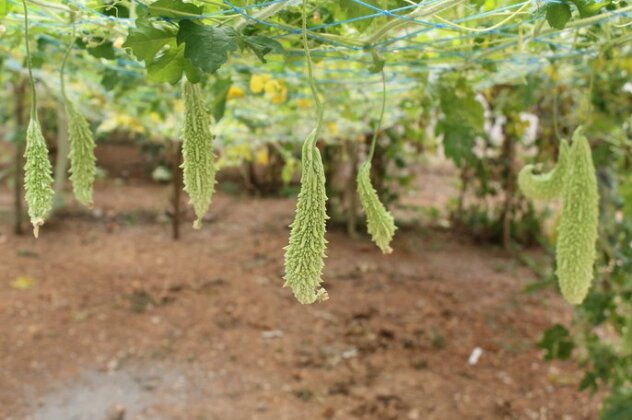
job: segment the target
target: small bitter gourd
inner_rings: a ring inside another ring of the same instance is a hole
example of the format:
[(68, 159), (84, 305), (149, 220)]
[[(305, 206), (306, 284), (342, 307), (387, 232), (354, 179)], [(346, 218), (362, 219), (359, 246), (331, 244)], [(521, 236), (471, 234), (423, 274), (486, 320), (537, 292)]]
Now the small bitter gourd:
[(542, 174), (534, 174), (535, 166), (530, 164), (525, 166), (520, 172), (518, 176), (518, 181), (519, 187), (524, 195), (532, 199), (546, 200), (562, 196), (565, 182), (571, 165), (569, 154), (569, 143), (565, 140), (561, 140), (558, 161), (556, 165), (550, 172)]
[(41, 130), (40, 124), (36, 117), (31, 117), (27, 130), (26, 141), (25, 156), (25, 197), (28, 207), (28, 212), (33, 228), (34, 235), (37, 239), (39, 232), (39, 227), (43, 225), (46, 219), (52, 210), (54, 193), (52, 186), (53, 181), (52, 174), (52, 166), (49, 159), (47, 146)]
[(396, 230), (394, 218), (381, 202), (377, 193), (370, 180), (371, 162), (367, 160), (360, 168), (357, 177), (357, 188), (359, 197), (367, 219), (367, 229), (373, 240), (385, 255), (392, 252), (390, 245)]
[(70, 150), (69, 154), (70, 162), (70, 179), (72, 183), (74, 195), (79, 202), (88, 207), (92, 207), (93, 201), (93, 185), (96, 175), (96, 159), (94, 154), (95, 142), (89, 124), (83, 115), (79, 112), (71, 101), (67, 99), (65, 101), (65, 108), (68, 119), (68, 136), (70, 144)]
[(200, 229), (202, 220), (210, 205), (215, 188), (216, 178), (215, 156), (213, 150), (213, 138), (210, 128), (210, 117), (206, 110), (202, 97), (200, 85), (185, 81), (184, 86), (185, 112), (185, 121), (182, 135), (183, 173), (184, 189), (188, 194), (197, 217), (193, 228)]

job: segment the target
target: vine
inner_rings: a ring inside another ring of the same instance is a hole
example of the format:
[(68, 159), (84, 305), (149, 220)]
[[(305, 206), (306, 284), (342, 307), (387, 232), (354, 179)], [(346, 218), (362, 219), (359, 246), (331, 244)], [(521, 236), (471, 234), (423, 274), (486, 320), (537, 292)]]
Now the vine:
[(357, 179), (357, 191), (363, 208), (366, 214), (367, 222), (367, 229), (373, 240), (383, 253), (388, 254), (392, 252), (390, 244), (395, 233), (396, 228), (393, 217), (381, 202), (377, 193), (371, 182), (370, 176), (371, 170), (371, 164), (374, 154), (376, 145), (384, 119), (386, 104), (386, 83), (384, 69), (381, 69), (382, 89), (381, 109), (372, 139), (369, 154), (365, 163), (362, 164), (358, 172)]
[(25, 198), (27, 203), (30, 220), (33, 226), (34, 237), (39, 237), (39, 230), (52, 210), (54, 193), (52, 186), (53, 181), (52, 174), (52, 167), (48, 155), (48, 150), (37, 115), (37, 95), (34, 76), (32, 70), (32, 58), (29, 43), (29, 25), (28, 8), (25, 0), (23, 0), (24, 16), (24, 26), (27, 64), (32, 96), (30, 116), (26, 137), (25, 160)]
[(307, 63), (309, 84), (317, 110), (317, 119), (315, 127), (305, 140), (302, 149), (302, 164), (301, 187), (298, 197), (295, 218), (291, 226), (289, 243), (285, 249), (285, 287), (290, 287), (298, 301), (303, 304), (310, 304), (328, 299), (327, 291), (321, 287), (326, 247), (327, 242), (325, 238), (327, 214), (326, 209), (325, 173), (320, 152), (316, 145), (323, 119), (323, 106), (320, 100), (313, 73), (313, 65), (307, 37), (307, 0), (303, 0), (302, 14), (303, 24), (303, 42)]
[(72, 183), (74, 195), (78, 201), (87, 207), (92, 207), (93, 203), (93, 186), (96, 175), (96, 159), (94, 154), (95, 144), (93, 133), (87, 120), (79, 111), (66, 94), (65, 79), (65, 73), (67, 62), (72, 51), (76, 32), (75, 17), (75, 13), (71, 11), (71, 21), (72, 29), (70, 42), (64, 56), (60, 73), (60, 81), (62, 96), (68, 120), (68, 137), (70, 144), (70, 150), (69, 154), (70, 162), (70, 179)]

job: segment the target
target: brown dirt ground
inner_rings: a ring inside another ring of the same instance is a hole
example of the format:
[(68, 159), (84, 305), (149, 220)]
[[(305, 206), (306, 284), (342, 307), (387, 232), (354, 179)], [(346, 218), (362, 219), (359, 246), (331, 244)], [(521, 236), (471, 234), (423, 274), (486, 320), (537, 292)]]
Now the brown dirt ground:
[[(181, 242), (171, 241), (168, 224), (161, 215), (168, 197), (165, 187), (111, 183), (97, 188), (97, 213), (60, 217), (44, 227), (40, 239), (12, 236), (9, 223), (10, 193), (3, 189), (0, 197), (0, 419), (121, 419), (115, 408), (126, 411), (126, 419), (586, 419), (595, 418), (599, 401), (576, 391), (581, 372), (574, 363), (544, 363), (534, 344), (547, 326), (570, 320), (571, 310), (551, 291), (527, 297), (520, 290), (534, 278), (529, 271), (494, 247), (478, 245), (448, 232), (434, 229), (399, 232), (391, 256), (383, 256), (366, 238), (352, 239), (339, 232), (328, 232), (329, 254), (324, 276), (331, 300), (314, 306), (300, 306), (282, 285), (283, 252), (294, 203), (292, 199), (257, 199), (219, 195), (214, 201), (210, 221), (197, 233), (186, 224)], [(17, 290), (10, 283), (21, 275), (35, 280), (32, 289)], [(474, 347), (484, 350), (476, 366), (467, 364)]]

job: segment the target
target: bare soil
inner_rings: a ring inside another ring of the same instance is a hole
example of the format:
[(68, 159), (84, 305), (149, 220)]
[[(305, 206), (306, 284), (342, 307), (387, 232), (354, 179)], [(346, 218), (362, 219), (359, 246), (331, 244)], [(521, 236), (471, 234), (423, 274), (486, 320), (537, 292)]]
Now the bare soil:
[[(97, 210), (90, 213), (74, 209), (44, 226), (39, 240), (12, 235), (9, 215), (10, 191), (0, 193), (0, 419), (150, 419), (595, 419), (600, 401), (576, 390), (582, 371), (573, 363), (545, 363), (535, 345), (544, 329), (569, 320), (573, 311), (550, 290), (527, 296), (521, 290), (535, 278), (531, 272), (496, 248), (482, 245), (440, 229), (399, 231), (392, 255), (382, 256), (366, 237), (353, 239), (338, 231), (328, 233), (329, 255), (324, 275), (331, 300), (314, 306), (301, 306), (282, 285), (283, 252), (294, 207), (293, 199), (258, 199), (218, 195), (203, 231), (193, 231), (187, 222), (180, 242), (171, 241), (168, 219), (162, 214), (168, 203), (167, 187), (108, 182), (97, 189)], [(476, 365), (467, 362), (476, 347), (483, 351)], [(20, 277), (28, 277), (23, 289), (13, 282)]]

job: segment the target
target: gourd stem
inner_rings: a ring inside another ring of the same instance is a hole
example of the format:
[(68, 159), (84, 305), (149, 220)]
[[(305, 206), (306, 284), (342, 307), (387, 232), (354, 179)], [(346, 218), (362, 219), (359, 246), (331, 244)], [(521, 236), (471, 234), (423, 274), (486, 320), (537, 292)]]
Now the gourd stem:
[(72, 26), (71, 39), (67, 48), (64, 55), (60, 71), (60, 82), (62, 98), (64, 101), (67, 100), (65, 85), (65, 73), (66, 67), (68, 60), (73, 48), (76, 34), (75, 16), (73, 11), (71, 14), (71, 24)]
[(37, 95), (36, 91), (35, 82), (32, 70), (32, 64), (31, 53), (29, 43), (29, 27), (28, 8), (26, 2), (26, 0), (22, 0), (24, 11), (24, 22), (25, 40), (27, 59), (27, 65), (28, 71), (32, 94), (31, 109), (31, 118), (37, 120)]
[(381, 106), (380, 115), (376, 126), (374, 132), (371, 144), (370, 151), (367, 162), (371, 162), (373, 158), (376, 145), (383, 122), (385, 113), (386, 103), (386, 84), (385, 73), (384, 69), (381, 70), (382, 86), (382, 91)]
[(305, 52), (308, 70), (308, 79), (311, 91), (317, 110), (317, 125), (315, 129), (314, 142), (315, 142), (321, 127), (323, 118), (323, 107), (318, 92), (313, 72), (313, 63), (308, 44), (307, 27), (307, 0), (303, 0), (302, 21), (302, 33), (304, 50)]

